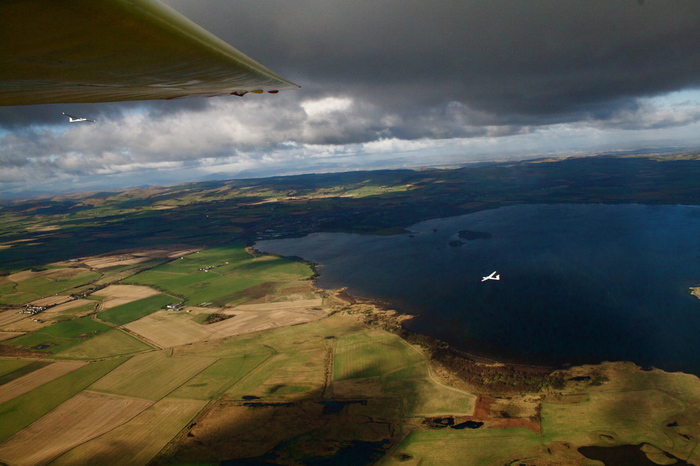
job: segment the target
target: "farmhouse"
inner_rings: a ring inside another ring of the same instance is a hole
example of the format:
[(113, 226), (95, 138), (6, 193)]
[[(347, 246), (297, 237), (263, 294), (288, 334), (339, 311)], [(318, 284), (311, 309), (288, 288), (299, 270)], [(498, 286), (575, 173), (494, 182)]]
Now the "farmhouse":
[(21, 310), (17, 313), (23, 314), (27, 314), (34, 315), (39, 313), (47, 309), (50, 306), (38, 306), (26, 304), (24, 309)]

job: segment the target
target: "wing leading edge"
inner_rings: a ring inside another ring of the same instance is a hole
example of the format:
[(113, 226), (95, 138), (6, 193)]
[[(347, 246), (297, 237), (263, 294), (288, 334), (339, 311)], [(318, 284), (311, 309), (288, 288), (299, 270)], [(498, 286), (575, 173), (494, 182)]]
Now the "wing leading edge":
[(14, 105), (166, 99), (195, 96), (209, 96), (295, 89), (299, 86), (281, 77), (157, 0), (73, 0), (66, 2), (51, 0), (3, 0), (0, 4), (0, 42), (3, 46), (0, 55), (0, 105)]

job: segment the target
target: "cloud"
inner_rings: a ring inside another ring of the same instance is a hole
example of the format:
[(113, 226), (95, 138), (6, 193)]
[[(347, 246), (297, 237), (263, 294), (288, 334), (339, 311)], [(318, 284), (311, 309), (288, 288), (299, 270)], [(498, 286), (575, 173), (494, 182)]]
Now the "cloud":
[(252, 56), (302, 84), (312, 82), (328, 96), (343, 91), (381, 106), (398, 109), (436, 107), (454, 101), (501, 118), (577, 115), (605, 102), (614, 103), (637, 97), (654, 95), (700, 84), (700, 42), (698, 36), (700, 5), (694, 0), (648, 2), (640, 6), (636, 1), (574, 0), (563, 2), (557, 0), (519, 1), (508, 0), (445, 2), (426, 2), (419, 0), (388, 0), (264, 2), (253, 0), (210, 0), (205, 10), (193, 0), (168, 0), (169, 4)]
[[(178, 169), (191, 176), (223, 171), (287, 170), (358, 166), (395, 156), (403, 160), (413, 154), (427, 161), (438, 155), (472, 154), (574, 147), (590, 143), (643, 138), (661, 139), (664, 130), (676, 137), (689, 135), (700, 119), (700, 99), (679, 97), (669, 106), (668, 94), (700, 87), (700, 4), (697, 0), (655, 1), (618, 0), (509, 0), (428, 2), (416, 0), (299, 1), (266, 0), (166, 0), (168, 4), (271, 69), (302, 86), (301, 90), (269, 95), (171, 101), (0, 107), (0, 183), (113, 176), (116, 181), (174, 179)], [(96, 118), (96, 124), (69, 124), (62, 112)]]
[[(633, 105), (621, 106), (604, 116), (589, 115), (586, 119), (550, 124), (489, 124), (487, 119), (457, 101), (421, 112), (405, 114), (345, 97), (314, 97), (299, 100), (292, 92), (263, 99), (210, 99), (205, 110), (193, 112), (183, 109), (153, 114), (147, 106), (117, 113), (113, 118), (102, 118), (96, 123), (62, 124), (55, 127), (32, 126), (0, 136), (0, 182), (122, 174), (142, 174), (147, 171), (162, 171), (199, 168), (205, 173), (215, 170), (253, 170), (255, 165), (279, 168), (280, 172), (289, 171), (295, 163), (313, 172), (311, 161), (354, 157), (354, 164), (363, 157), (370, 159), (389, 154), (446, 154), (446, 147), (464, 154), (490, 152), (494, 146), (504, 152), (522, 149), (546, 151), (565, 141), (593, 141), (606, 138), (597, 133), (615, 130), (625, 132), (692, 126), (700, 121), (700, 102), (690, 101), (668, 105), (658, 99), (638, 99)], [(485, 124), (473, 124), (478, 119)]]

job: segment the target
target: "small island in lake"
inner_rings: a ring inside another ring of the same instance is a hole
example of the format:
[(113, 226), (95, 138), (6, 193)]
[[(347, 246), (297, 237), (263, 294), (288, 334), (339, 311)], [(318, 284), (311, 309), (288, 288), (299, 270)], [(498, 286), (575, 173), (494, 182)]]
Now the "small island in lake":
[(690, 287), (690, 293), (700, 299), (700, 286), (696, 286), (698, 287)]
[(464, 239), (470, 241), (478, 239), (490, 239), (492, 236), (492, 234), (487, 232), (481, 232), (466, 230), (462, 230), (458, 232), (459, 238)]

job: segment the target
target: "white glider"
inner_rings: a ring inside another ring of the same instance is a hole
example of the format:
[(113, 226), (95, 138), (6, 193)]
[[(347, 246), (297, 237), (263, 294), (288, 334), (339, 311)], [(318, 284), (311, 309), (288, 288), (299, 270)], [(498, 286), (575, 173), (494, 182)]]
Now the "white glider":
[(77, 117), (67, 114), (64, 112), (62, 112), (62, 114), (69, 118), (69, 122), (81, 122), (85, 121), (90, 122), (95, 122), (95, 120), (88, 119), (83, 117)]
[(496, 270), (489, 275), (485, 277), (482, 277), (482, 282), (489, 280), (500, 280), (500, 274), (497, 274)]

